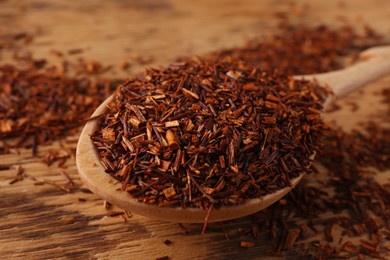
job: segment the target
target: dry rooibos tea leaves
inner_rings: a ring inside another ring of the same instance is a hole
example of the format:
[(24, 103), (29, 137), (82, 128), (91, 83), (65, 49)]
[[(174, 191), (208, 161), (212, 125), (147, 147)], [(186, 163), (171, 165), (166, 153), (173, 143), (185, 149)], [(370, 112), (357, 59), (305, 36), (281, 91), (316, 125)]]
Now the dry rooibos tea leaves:
[(309, 157), (318, 149), (323, 129), (323, 124), (320, 118), (322, 103), (329, 92), (314, 83), (293, 80), (289, 77), (280, 75), (271, 75), (242, 64), (239, 60), (231, 61), (216, 59), (189, 59), (184, 62), (173, 64), (165, 68), (149, 70), (118, 88), (114, 98), (92, 139), (101, 156), (101, 161), (107, 172), (122, 182), (122, 188), (141, 201), (162, 206), (174, 206), (208, 208), (242, 203), (247, 199), (259, 197), (290, 185), (290, 181), (302, 172), (308, 172), (311, 161)]

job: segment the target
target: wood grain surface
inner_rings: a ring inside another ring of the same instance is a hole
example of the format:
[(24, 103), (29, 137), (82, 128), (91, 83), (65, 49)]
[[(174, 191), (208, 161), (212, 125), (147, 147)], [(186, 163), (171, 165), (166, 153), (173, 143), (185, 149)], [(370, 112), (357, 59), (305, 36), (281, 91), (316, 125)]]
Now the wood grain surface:
[[(0, 1), (0, 33), (30, 32), (37, 35), (30, 47), (36, 58), (45, 58), (55, 62), (55, 57), (49, 53), (53, 49), (65, 52), (78, 48), (84, 49), (82, 57), (116, 65), (139, 56), (154, 58), (148, 65), (134, 64), (127, 72), (115, 70), (106, 76), (119, 77), (130, 76), (148, 66), (165, 65), (179, 56), (207, 53), (216, 49), (243, 45), (247, 40), (263, 37), (273, 32), (277, 23), (274, 13), (289, 13), (296, 19), (309, 24), (326, 23), (335, 26), (348, 22), (357, 26), (368, 24), (390, 39), (390, 2), (386, 0), (325, 1), (315, 0), (304, 2), (297, 1), (269, 0), (184, 1), (176, 0), (145, 1), (129, 0), (101, 1), (32, 0), (28, 1)], [(73, 156), (78, 136), (74, 136), (48, 146), (40, 146), (37, 157), (33, 157), (30, 150), (20, 150), (20, 154), (0, 155), (0, 165), (10, 165), (9, 169), (0, 170), (0, 254), (3, 259), (22, 258), (26, 259), (79, 258), (120, 259), (154, 259), (165, 256), (175, 259), (265, 259), (265, 253), (271, 249), (268, 241), (263, 235), (258, 240), (239, 234), (239, 228), (250, 226), (250, 218), (244, 218), (220, 224), (210, 224), (205, 235), (201, 235), (202, 225), (196, 224), (184, 226), (190, 232), (184, 236), (183, 229), (176, 224), (149, 219), (139, 216), (108, 216), (107, 212), (119, 210), (114, 208), (108, 210), (103, 206), (104, 202), (95, 195), (85, 191), (78, 176), (74, 158), (68, 159), (64, 170), (55, 163), (49, 167), (41, 161), (48, 151), (63, 151)], [(380, 98), (376, 93), (382, 88), (390, 85), (390, 76), (366, 86), (364, 93), (354, 93), (341, 102), (359, 101), (359, 109), (354, 113), (350, 106), (343, 106), (342, 110), (326, 115), (325, 120), (349, 130), (366, 118), (377, 120), (376, 116), (384, 111), (378, 102)], [(26, 173), (45, 184), (35, 186), (33, 181), (27, 178), (11, 185), (19, 166), (23, 167)], [(70, 193), (60, 189), (55, 185), (67, 183), (60, 171), (65, 171), (78, 187)], [(255, 241), (255, 246), (249, 249), (238, 247), (242, 240)], [(382, 182), (389, 180), (389, 171), (376, 176)], [(316, 185), (322, 174), (305, 180)], [(172, 241), (171, 245), (163, 244), (166, 239)], [(81, 55), (73, 55), (69, 59), (77, 59)], [(224, 232), (230, 236), (227, 240)]]

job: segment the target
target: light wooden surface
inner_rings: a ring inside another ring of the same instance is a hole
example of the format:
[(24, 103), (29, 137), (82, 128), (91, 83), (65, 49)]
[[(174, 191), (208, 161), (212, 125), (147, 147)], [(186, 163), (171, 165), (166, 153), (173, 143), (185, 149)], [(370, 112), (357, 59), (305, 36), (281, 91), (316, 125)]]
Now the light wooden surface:
[[(152, 65), (165, 64), (182, 55), (201, 54), (224, 47), (241, 46), (246, 40), (271, 34), (277, 22), (273, 16), (273, 12), (289, 12), (307, 24), (325, 23), (339, 26), (345, 19), (359, 27), (366, 22), (390, 38), (390, 4), (388, 0), (325, 1), (315, 0), (307, 1), (310, 7), (302, 1), (293, 6), (290, 1), (273, 0), (217, 1), (150, 1), (88, 1), (43, 0), (39, 1), (0, 1), (0, 33), (10, 33), (27, 31), (38, 34), (31, 47), (36, 58), (56, 59), (49, 53), (53, 49), (65, 52), (75, 48), (84, 48), (83, 57), (115, 65), (126, 59), (130, 60), (138, 55), (154, 57)], [(10, 181), (15, 177), (18, 165), (22, 165), (26, 173), (41, 181), (50, 180), (63, 185), (66, 181), (59, 172), (66, 171), (77, 185), (81, 185), (77, 172), (74, 159), (67, 160), (66, 169), (59, 168), (55, 162), (50, 168), (40, 162), (47, 151), (63, 149), (73, 154), (76, 143), (71, 140), (49, 146), (39, 148), (38, 157), (34, 158), (29, 150), (21, 150), (19, 155), (0, 155), (0, 165), (11, 164), (12, 169), (0, 171), (0, 254), (6, 259), (15, 258), (38, 259), (59, 257), (63, 258), (138, 259), (153, 259), (167, 255), (174, 259), (227, 259), (238, 258), (263, 259), (266, 251), (270, 249), (269, 242), (263, 237), (255, 241), (255, 246), (249, 249), (239, 247), (239, 241), (251, 240), (250, 236), (239, 236), (237, 228), (250, 226), (249, 218), (244, 218), (226, 223), (224, 227), (218, 224), (210, 225), (205, 235), (201, 235), (202, 224), (186, 225), (190, 232), (185, 236), (177, 225), (134, 215), (125, 223), (120, 216), (108, 217), (102, 200), (92, 194), (84, 193), (79, 189), (72, 193), (67, 193), (52, 185), (36, 186), (28, 179), (9, 185)], [(346, 129), (350, 129), (365, 118), (374, 119), (385, 110), (377, 104), (380, 97), (374, 94), (384, 87), (390, 85), (390, 76), (378, 81), (368, 85), (363, 95), (353, 94), (345, 100), (358, 100), (360, 107), (355, 113), (346, 105), (343, 110), (324, 116), (327, 121), (335, 120)], [(133, 65), (128, 75), (142, 69), (142, 65)], [(381, 181), (388, 181), (388, 172), (377, 176)], [(125, 76), (124, 72), (118, 71), (110, 76)], [(167, 238), (174, 243), (168, 246), (163, 243)], [(230, 240), (226, 239), (222, 229), (229, 234)], [(308, 177), (308, 181), (315, 182), (314, 178)], [(80, 54), (69, 57), (76, 59)]]

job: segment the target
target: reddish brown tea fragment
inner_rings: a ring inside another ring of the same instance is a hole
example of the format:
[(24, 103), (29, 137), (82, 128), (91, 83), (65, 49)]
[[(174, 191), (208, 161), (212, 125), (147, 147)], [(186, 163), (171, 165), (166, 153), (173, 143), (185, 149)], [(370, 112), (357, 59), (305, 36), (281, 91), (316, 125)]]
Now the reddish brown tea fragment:
[(62, 190), (68, 193), (71, 193), (72, 191), (73, 190), (66, 185), (62, 185), (52, 180), (48, 179), (43, 179), (45, 180), (41, 183), (43, 184), (37, 184), (41, 182), (37, 182), (35, 183), (36, 185), (49, 184)]
[(60, 219), (60, 222), (65, 225), (67, 225), (72, 224), (76, 222), (76, 218), (74, 217), (64, 217)]
[(296, 228), (289, 231), (285, 241), (284, 248), (284, 249), (291, 250), (296, 242), (301, 231), (300, 230)]
[(23, 172), (25, 172), (24, 168), (20, 165), (18, 165), (16, 175), (9, 183), (9, 184), (13, 184), (24, 179), (25, 173)]
[(171, 245), (173, 242), (171, 240), (167, 239), (162, 242), (166, 245)]
[(241, 241), (240, 243), (240, 247), (246, 248), (250, 248), (254, 246), (255, 244), (254, 242), (248, 241)]

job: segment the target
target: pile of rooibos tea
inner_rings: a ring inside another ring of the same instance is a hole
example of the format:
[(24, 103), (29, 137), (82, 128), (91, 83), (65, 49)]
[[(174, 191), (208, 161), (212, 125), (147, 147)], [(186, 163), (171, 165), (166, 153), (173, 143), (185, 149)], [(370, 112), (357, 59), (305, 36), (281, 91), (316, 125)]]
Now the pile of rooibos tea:
[(17, 148), (31, 148), (35, 156), (38, 144), (48, 144), (54, 141), (79, 132), (78, 128), (84, 124), (86, 119), (90, 116), (99, 104), (116, 88), (119, 80), (111, 80), (95, 77), (104, 72), (105, 68), (99, 63), (88, 63), (82, 60), (77, 63), (67, 61), (63, 53), (52, 51), (54, 55), (61, 61), (50, 65), (46, 59), (34, 59), (31, 53), (25, 48), (34, 39), (31, 35), (24, 33), (14, 34), (0, 36), (0, 51), (7, 51), (13, 53), (12, 59), (6, 62), (0, 59), (0, 154), (7, 153), (17, 153)]
[(265, 73), (237, 60), (230, 60), (218, 59), (190, 59), (159, 69), (150, 69), (117, 89), (114, 99), (108, 106), (108, 110), (92, 138), (101, 156), (101, 161), (107, 172), (122, 182), (122, 188), (140, 201), (151, 204), (206, 208), (239, 204), (250, 198), (257, 198), (290, 185), (291, 180), (303, 172), (308, 172), (311, 162), (310, 157), (319, 147), (324, 127), (320, 117), (323, 102), (329, 92), (315, 83), (303, 81), (294, 81), (290, 77)]

